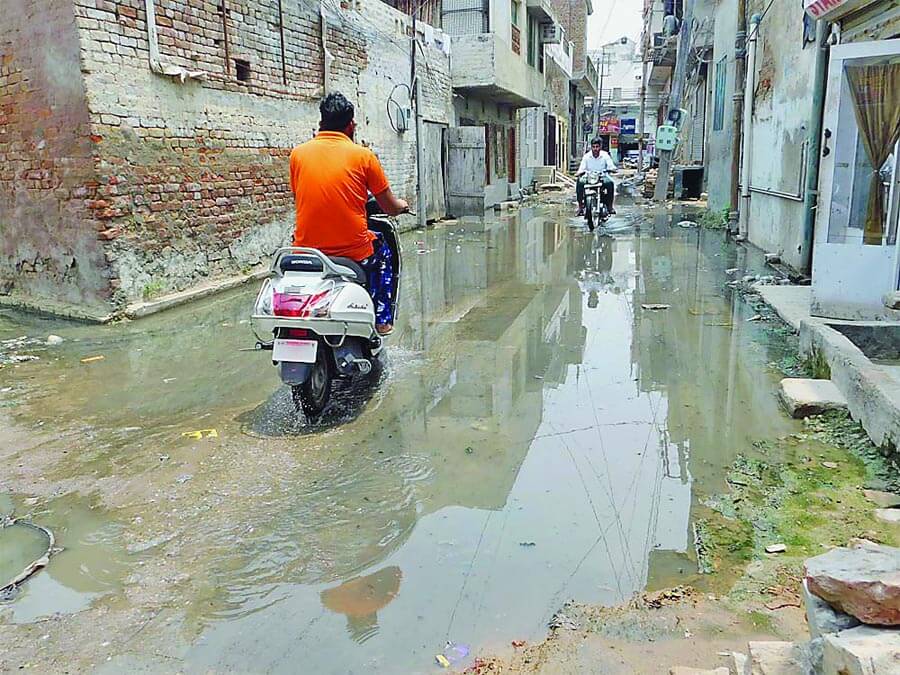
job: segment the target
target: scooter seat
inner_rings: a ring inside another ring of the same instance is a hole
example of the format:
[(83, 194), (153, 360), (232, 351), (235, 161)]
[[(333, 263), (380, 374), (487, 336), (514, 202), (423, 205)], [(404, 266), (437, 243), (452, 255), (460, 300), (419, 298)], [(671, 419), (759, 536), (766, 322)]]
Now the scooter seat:
[(330, 260), (336, 264), (347, 268), (353, 271), (355, 276), (354, 282), (364, 287), (368, 287), (368, 278), (365, 272), (359, 263), (350, 258), (342, 257), (329, 256)]
[[(279, 265), (282, 272), (323, 272), (324, 268), (321, 259), (314, 255), (301, 253), (283, 256)], [(353, 274), (349, 279), (367, 288), (367, 275), (358, 262), (346, 257), (329, 256), (330, 260), (336, 264), (351, 270)]]

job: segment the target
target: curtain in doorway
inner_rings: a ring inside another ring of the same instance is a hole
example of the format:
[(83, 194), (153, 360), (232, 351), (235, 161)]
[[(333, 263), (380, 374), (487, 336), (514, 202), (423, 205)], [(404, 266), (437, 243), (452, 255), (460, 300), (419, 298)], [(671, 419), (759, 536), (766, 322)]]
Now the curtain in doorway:
[(846, 66), (846, 72), (853, 101), (856, 120), (867, 156), (873, 168), (870, 184), (864, 231), (864, 244), (880, 245), (884, 234), (885, 202), (881, 182), (880, 170), (891, 154), (900, 136), (900, 63), (860, 66)]

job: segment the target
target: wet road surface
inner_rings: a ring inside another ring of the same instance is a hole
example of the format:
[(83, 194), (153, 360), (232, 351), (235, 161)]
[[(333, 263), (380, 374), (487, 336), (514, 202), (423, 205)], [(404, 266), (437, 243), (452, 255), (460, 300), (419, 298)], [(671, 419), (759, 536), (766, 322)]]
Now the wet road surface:
[(65, 342), (55, 347), (29, 343), (18, 351), (41, 358), (0, 369), (0, 458), (10, 469), (0, 480), (0, 511), (14, 511), (53, 529), (64, 551), (0, 608), (0, 635), (20, 645), (0, 666), (15, 667), (21, 658), (51, 669), (70, 663), (99, 670), (282, 672), (431, 672), (447, 640), (481, 651), (542, 637), (551, 616), (568, 600), (615, 604), (642, 590), (691, 580), (697, 573), (691, 513), (703, 497), (725, 489), (723, 467), (754, 450), (752, 441), (782, 436), (797, 429), (777, 408), (773, 363), (788, 351), (759, 324), (747, 321), (755, 312), (725, 285), (727, 268), (759, 269), (762, 261), (725, 243), (723, 233), (673, 226), (682, 215), (624, 213), (613, 236), (590, 234), (554, 207), (541, 205), (502, 219), (466, 221), (406, 236), (401, 310), (385, 379), (357, 392), (340, 391), (330, 411), (313, 426), (297, 414), (265, 354), (237, 351), (252, 344), (247, 318), (256, 288), (248, 288), (135, 323), (97, 328), (7, 314), (0, 316), (0, 340), (60, 334)]

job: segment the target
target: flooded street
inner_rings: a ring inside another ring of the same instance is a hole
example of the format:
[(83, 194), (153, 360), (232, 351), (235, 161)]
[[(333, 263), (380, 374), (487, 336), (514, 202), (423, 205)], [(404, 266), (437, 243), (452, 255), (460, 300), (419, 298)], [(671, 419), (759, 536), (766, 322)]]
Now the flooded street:
[[(405, 236), (401, 310), (384, 379), (360, 394), (341, 391), (322, 420), (311, 426), (296, 412), (266, 353), (238, 350), (254, 345), (247, 320), (256, 285), (136, 322), (98, 328), (6, 313), (0, 316), (0, 339), (39, 338), (17, 351), (40, 359), (0, 368), (0, 516), (10, 512), (52, 529), (62, 552), (0, 607), (0, 668), (99, 669), (103, 672), (214, 672), (431, 673), (448, 640), (471, 653), (507, 650), (511, 640), (540, 640), (553, 614), (568, 600), (616, 605), (638, 592), (699, 579), (692, 524), (701, 501), (726, 489), (724, 470), (740, 455), (753, 457), (759, 443), (799, 429), (780, 410), (775, 393), (779, 375), (772, 365), (791, 351), (752, 317), (756, 312), (726, 285), (728, 268), (758, 272), (762, 256), (726, 243), (723, 232), (676, 226), (682, 214), (621, 212), (613, 235), (589, 234), (556, 205), (526, 208), (507, 218), (456, 223)], [(8, 555), (5, 541), (0, 571), (22, 566), (21, 554)], [(41, 344), (50, 333), (65, 339), (57, 347)]]

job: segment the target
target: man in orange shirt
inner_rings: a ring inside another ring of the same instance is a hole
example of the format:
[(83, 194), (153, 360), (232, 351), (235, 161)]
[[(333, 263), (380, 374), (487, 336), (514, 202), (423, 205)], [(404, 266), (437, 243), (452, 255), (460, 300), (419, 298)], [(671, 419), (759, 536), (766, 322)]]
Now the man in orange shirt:
[(377, 331), (384, 336), (393, 328), (391, 301), (393, 278), (390, 249), (383, 239), (368, 230), (366, 208), (369, 192), (373, 195), (385, 214), (395, 215), (409, 211), (408, 203), (394, 195), (378, 159), (371, 150), (352, 142), (356, 128), (353, 105), (341, 93), (330, 93), (321, 101), (319, 133), (311, 140), (294, 148), (290, 156), (290, 185), (295, 196), (296, 214), (294, 245), (318, 249), (327, 255), (351, 258), (361, 264), (369, 279), (369, 290), (375, 304)]

